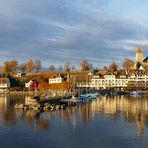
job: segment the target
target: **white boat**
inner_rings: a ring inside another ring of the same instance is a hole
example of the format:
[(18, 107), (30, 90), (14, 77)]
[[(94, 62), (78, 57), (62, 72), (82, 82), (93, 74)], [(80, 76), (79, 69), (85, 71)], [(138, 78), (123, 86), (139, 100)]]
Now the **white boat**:
[(134, 96), (139, 96), (144, 94), (140, 91), (133, 91), (129, 93), (131, 94), (129, 95)]

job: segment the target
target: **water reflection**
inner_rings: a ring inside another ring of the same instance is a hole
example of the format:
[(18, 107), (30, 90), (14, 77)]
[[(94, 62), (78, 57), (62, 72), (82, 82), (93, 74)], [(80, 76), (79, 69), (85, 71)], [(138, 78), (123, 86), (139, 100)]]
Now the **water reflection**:
[(9, 126), (14, 126), (18, 124), (22, 124), (22, 122), (30, 127), (35, 130), (42, 130), (46, 131), (50, 129), (53, 123), (52, 121), (57, 119), (57, 121), (62, 121), (59, 123), (67, 123), (73, 127), (75, 129), (80, 124), (87, 125), (89, 122), (98, 118), (102, 115), (106, 118), (110, 118), (112, 120), (117, 120), (122, 117), (123, 121), (123, 122), (127, 122), (131, 123), (136, 124), (137, 128), (137, 135), (140, 136), (144, 136), (144, 128), (148, 126), (148, 100), (146, 97), (136, 98), (126, 96), (106, 97), (102, 97), (102, 98), (95, 101), (93, 101), (87, 104), (80, 105), (70, 108), (67, 109), (63, 111), (57, 111), (39, 112), (31, 110), (29, 111), (17, 110), (16, 112), (13, 108), (16, 103), (24, 103), (27, 99), (28, 101), (29, 96), (11, 96), (1, 95), (0, 98), (0, 117), (1, 122), (4, 127)]
[(144, 127), (145, 125), (148, 126), (148, 101), (147, 97), (141, 97), (117, 96), (119, 97), (115, 96), (117, 97), (104, 97), (96, 102), (93, 102), (92, 104), (92, 108), (94, 113), (101, 113), (104, 115), (111, 117), (115, 120), (116, 119), (120, 116), (121, 117), (127, 122), (135, 122), (137, 126), (137, 135), (139, 136), (143, 136), (144, 134)]

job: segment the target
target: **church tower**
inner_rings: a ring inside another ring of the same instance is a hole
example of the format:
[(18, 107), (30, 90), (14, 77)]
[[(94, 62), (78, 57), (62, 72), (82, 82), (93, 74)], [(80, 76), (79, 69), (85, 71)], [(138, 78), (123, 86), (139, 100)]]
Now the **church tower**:
[(136, 52), (136, 62), (142, 63), (143, 59), (143, 54), (142, 49), (138, 48)]

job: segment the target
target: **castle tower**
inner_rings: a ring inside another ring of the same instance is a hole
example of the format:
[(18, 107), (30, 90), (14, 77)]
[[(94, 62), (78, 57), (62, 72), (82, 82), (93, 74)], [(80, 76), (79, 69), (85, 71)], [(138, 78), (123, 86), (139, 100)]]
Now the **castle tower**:
[(143, 61), (143, 54), (142, 49), (138, 48), (136, 52), (136, 61), (140, 63)]

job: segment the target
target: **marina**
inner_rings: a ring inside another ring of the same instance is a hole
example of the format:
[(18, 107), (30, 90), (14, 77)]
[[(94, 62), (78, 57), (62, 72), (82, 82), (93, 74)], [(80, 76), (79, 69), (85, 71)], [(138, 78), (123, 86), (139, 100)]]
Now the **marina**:
[[(98, 99), (93, 99), (86, 103), (79, 103), (76, 105), (72, 105), (62, 110), (57, 110), (59, 109), (41, 111), (37, 110), (21, 110), (23, 109), (15, 110), (14, 107), (17, 104), (24, 104), (29, 96), (8, 96), (2, 95), (0, 98), (0, 138), (0, 142), (3, 147), (7, 147), (11, 146), (13, 148), (21, 147), (24, 148), (27, 146), (29, 148), (33, 146), (37, 148), (43, 147), (43, 148), (47, 147), (68, 148), (81, 147), (82, 145), (87, 148), (91, 146), (92, 147), (97, 147), (110, 148), (110, 145), (114, 145), (115, 148), (119, 147), (123, 148), (128, 146), (128, 148), (137, 147), (146, 148), (148, 143), (147, 144), (148, 122), (148, 101), (147, 96), (139, 96), (135, 97), (131, 96), (103, 96)], [(18, 135), (16, 139), (14, 135)]]

